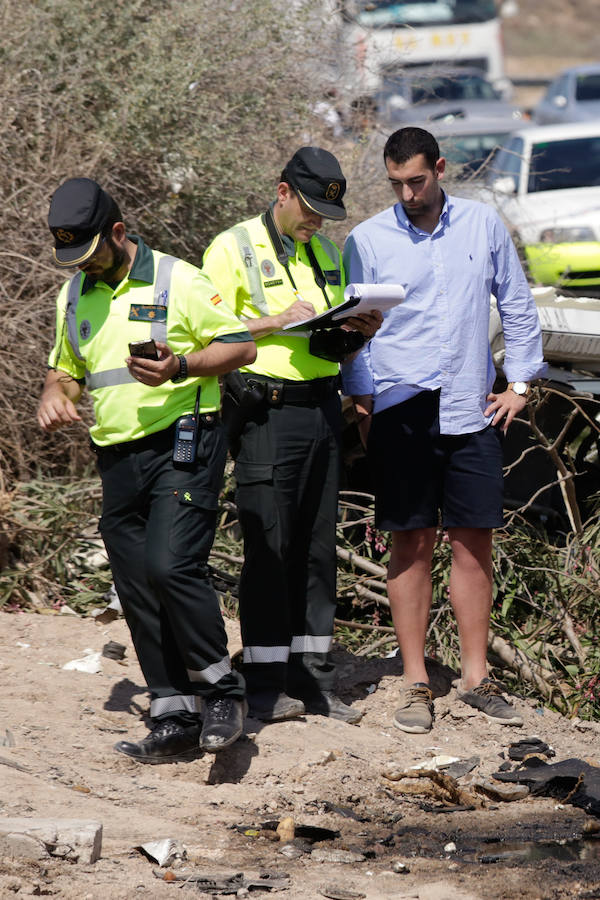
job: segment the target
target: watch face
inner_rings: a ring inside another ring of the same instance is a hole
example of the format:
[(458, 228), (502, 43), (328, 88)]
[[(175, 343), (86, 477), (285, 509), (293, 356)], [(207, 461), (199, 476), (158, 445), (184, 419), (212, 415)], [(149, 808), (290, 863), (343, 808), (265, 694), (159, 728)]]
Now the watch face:
[(519, 395), (524, 395), (527, 393), (528, 385), (524, 382), (518, 381), (513, 383), (513, 391)]

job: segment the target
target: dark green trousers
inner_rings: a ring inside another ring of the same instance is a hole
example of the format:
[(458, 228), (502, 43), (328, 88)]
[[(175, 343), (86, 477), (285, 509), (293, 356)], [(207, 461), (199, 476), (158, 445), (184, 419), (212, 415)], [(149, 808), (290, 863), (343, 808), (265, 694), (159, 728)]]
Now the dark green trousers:
[(103, 504), (100, 530), (107, 549), (116, 588), (151, 697), (151, 717), (158, 718), (169, 714), (194, 713), (199, 709), (199, 697), (220, 694), (241, 698), (244, 694), (243, 678), (231, 669), (224, 626), (217, 597), (208, 576), (207, 561), (214, 537), (218, 494), (221, 487), (226, 449), (220, 424), (200, 431), (197, 462), (190, 468), (174, 468), (172, 460), (173, 429), (142, 440), (97, 450), (103, 489)]
[(334, 391), (317, 404), (284, 403), (283, 407), (266, 407), (244, 428), (236, 457), (236, 499), (244, 540), (244, 560), (240, 586), (240, 616), (244, 653), (244, 673), (249, 693), (267, 689), (284, 690), (293, 696), (304, 697), (333, 687), (334, 674), (330, 656), (336, 600), (336, 520), (338, 500), (341, 420), (339, 395)]

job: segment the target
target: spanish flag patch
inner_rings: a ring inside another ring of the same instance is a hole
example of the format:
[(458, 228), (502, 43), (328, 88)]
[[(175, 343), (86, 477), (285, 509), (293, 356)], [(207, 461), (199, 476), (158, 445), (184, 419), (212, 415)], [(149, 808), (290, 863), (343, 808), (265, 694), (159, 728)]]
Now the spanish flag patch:
[(222, 303), (222, 299), (219, 294), (215, 294), (214, 296), (210, 298), (211, 302), (214, 305), (218, 305), (221, 301)]

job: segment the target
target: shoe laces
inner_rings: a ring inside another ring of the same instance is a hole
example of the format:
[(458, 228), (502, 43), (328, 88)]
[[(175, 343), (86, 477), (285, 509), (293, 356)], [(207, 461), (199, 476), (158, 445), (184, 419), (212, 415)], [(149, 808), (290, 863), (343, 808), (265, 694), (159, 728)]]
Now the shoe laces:
[(428, 706), (431, 702), (431, 691), (429, 687), (425, 686), (413, 686), (406, 689), (406, 693), (405, 693), (407, 704), (412, 703), (420, 703), (425, 702)]
[(206, 705), (207, 711), (214, 720), (225, 720), (229, 718), (234, 701), (230, 698), (226, 697), (217, 697), (206, 700)]
[(503, 693), (502, 686), (497, 682), (493, 681), (490, 679), (486, 679), (472, 689), (472, 693), (482, 696), (495, 696), (502, 697)]
[(147, 738), (166, 736), (178, 733), (182, 731), (182, 727), (175, 719), (159, 720), (152, 728)]

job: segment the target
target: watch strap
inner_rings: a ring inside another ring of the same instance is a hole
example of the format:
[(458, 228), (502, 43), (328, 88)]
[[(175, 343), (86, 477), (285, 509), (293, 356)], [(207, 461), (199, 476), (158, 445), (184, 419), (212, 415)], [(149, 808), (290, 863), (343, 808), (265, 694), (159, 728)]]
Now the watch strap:
[(179, 383), (187, 379), (188, 375), (188, 371), (187, 360), (184, 355), (176, 355), (179, 362), (179, 371), (176, 375), (171, 378), (171, 383)]

